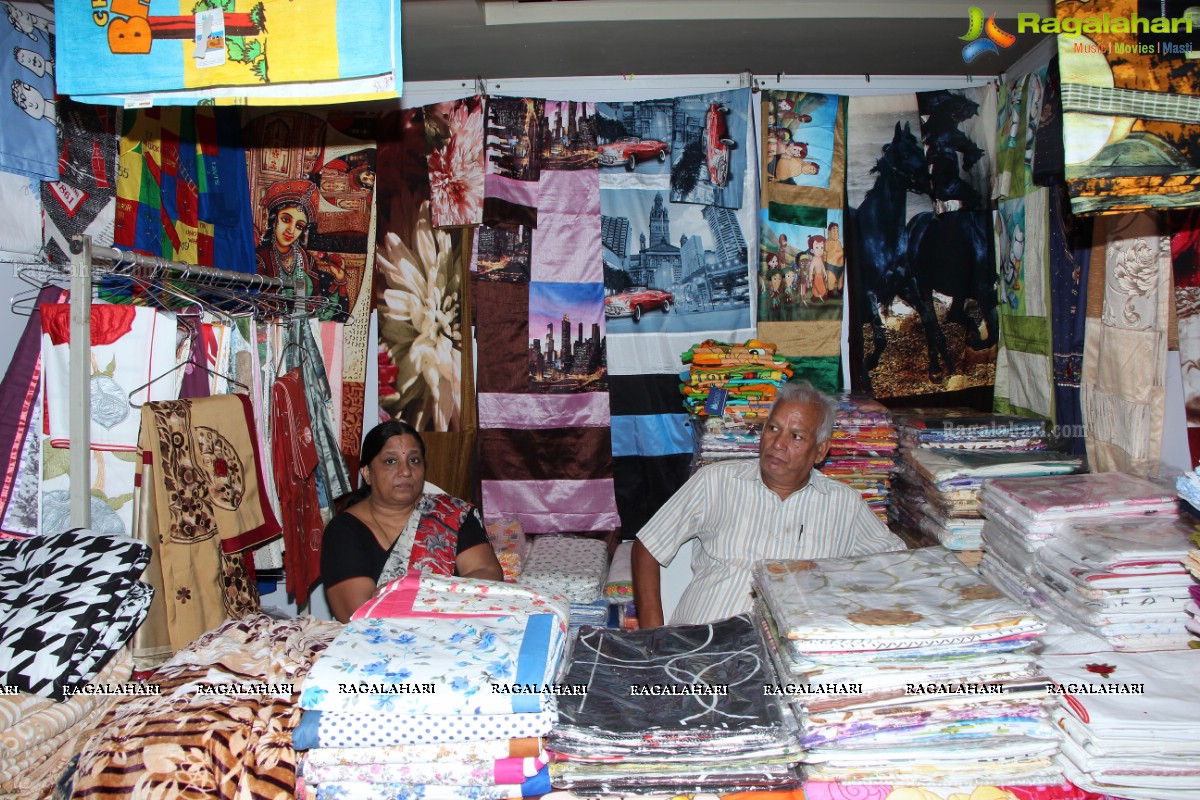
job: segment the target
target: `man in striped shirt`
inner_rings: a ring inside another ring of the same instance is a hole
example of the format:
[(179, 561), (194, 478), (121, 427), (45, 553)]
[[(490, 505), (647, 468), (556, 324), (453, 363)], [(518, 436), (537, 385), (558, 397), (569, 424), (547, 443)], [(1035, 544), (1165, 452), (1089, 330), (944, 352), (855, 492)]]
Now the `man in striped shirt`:
[(828, 478), (814, 468), (829, 452), (836, 408), (833, 401), (804, 380), (781, 386), (762, 432), (758, 461), (728, 461), (702, 467), (670, 498), (639, 533), (633, 549), (635, 599), (640, 627), (655, 627), (664, 624), (660, 590), (660, 565), (668, 565), (686, 540), (697, 539), (692, 552), (692, 576), (671, 619), (671, 624), (707, 623), (751, 610), (751, 566), (759, 560), (832, 558), (904, 549), (906, 545), (875, 516), (855, 489)]

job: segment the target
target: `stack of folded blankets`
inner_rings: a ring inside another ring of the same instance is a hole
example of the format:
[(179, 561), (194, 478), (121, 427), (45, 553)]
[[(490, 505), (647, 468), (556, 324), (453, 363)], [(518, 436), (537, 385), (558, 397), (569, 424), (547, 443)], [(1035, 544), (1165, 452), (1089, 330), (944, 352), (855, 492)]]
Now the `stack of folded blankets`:
[(131, 676), (133, 665), (129, 652), (124, 649), (113, 657), (91, 683), (80, 687), (78, 692), (61, 702), (23, 692), (13, 695), (0, 695), (0, 797), (46, 797), (76, 752), (78, 739), (94, 726), (118, 699), (118, 694), (103, 694), (110, 685), (126, 683)]
[(982, 549), (981, 535), (984, 522), (980, 493), (983, 480), (987, 478), (1057, 475), (1076, 473), (1082, 466), (1082, 457), (1045, 450), (1007, 450), (920, 448), (906, 450), (901, 460), (901, 472), (906, 483), (917, 490), (904, 495), (904, 518), (916, 521), (917, 528), (930, 540), (955, 551), (977, 551)]
[[(746, 424), (765, 420), (778, 388), (790, 379), (794, 371), (787, 361), (775, 357), (775, 344), (752, 339), (742, 344), (729, 344), (707, 339), (681, 355), (681, 361), (690, 367), (680, 374), (681, 390), (688, 413), (694, 418), (721, 416), (729, 423)], [(709, 403), (714, 390), (720, 390), (721, 400), (718, 410)]]
[(817, 781), (959, 785), (966, 783), (1059, 785), (1063, 777), (1053, 762), (1059, 736), (1048, 720), (1046, 686), (1033, 654), (1045, 627), (1024, 605), (1009, 599), (942, 547), (834, 559), (761, 561), (754, 566), (755, 614), (785, 681), (779, 687), (801, 718), (807, 778)]
[(692, 467), (693, 471), (703, 466), (733, 459), (758, 459), (761, 437), (761, 430), (764, 419), (752, 423), (740, 420), (727, 421), (723, 416), (695, 417), (691, 423), (695, 452)]
[(607, 625), (610, 607), (603, 595), (604, 585), (608, 570), (608, 546), (603, 540), (567, 535), (543, 534), (535, 537), (526, 564), (517, 584), (534, 592), (565, 597), (570, 603), (570, 627), (574, 629), (584, 624)]
[[(1046, 421), (1008, 415), (989, 414), (964, 407), (907, 409), (894, 415), (899, 442), (899, 456), (892, 484), (893, 499), (889, 507), (889, 521), (920, 545), (940, 544), (954, 547), (969, 563), (976, 564), (981, 556), (977, 542), (983, 522), (978, 503), (978, 487), (960, 487), (950, 483), (938, 490), (929, 488), (927, 478), (923, 478), (912, 451), (931, 449), (971, 452), (983, 451), (1024, 452), (1045, 450), (1048, 443)], [(975, 547), (957, 546), (976, 543)]]
[(823, 474), (857, 489), (865, 501), (882, 521), (886, 522), (892, 473), (895, 467), (897, 436), (890, 414), (886, 407), (869, 397), (847, 394), (839, 396), (831, 447), (828, 456), (819, 468)]
[(549, 791), (548, 771), (540, 749), (526, 740), (544, 737), (557, 721), (556, 680), (566, 639), (568, 610), (564, 598), (542, 595), (511, 584), (411, 574), (388, 584), (351, 619), (320, 656), (304, 680), (300, 702), (306, 711), (293, 737), (297, 750), (309, 750), (301, 771), (303, 796), (319, 798), (363, 798), (400, 797), (493, 799), (537, 795)]
[(1175, 647), (1187, 642), (1182, 611), (1187, 595), (1186, 574), (1180, 562), (1185, 555), (1189, 525), (1182, 520), (1173, 492), (1137, 476), (1114, 472), (1034, 478), (985, 480), (981, 493), (986, 521), (983, 532), (985, 554), (980, 566), (982, 573), (1013, 596), (1075, 630), (1100, 636), (1115, 650), (1140, 650)]
[(583, 794), (722, 792), (769, 788), (790, 788), (800, 785), (795, 766), (803, 754), (796, 741), (797, 722), (782, 704), (763, 690), (776, 682), (763, 642), (749, 616), (741, 615), (709, 624), (674, 626), (642, 631), (622, 631), (584, 627), (575, 641), (564, 683), (587, 685), (587, 695), (559, 697), (560, 722), (549, 738), (553, 785)]
[(1195, 679), (1200, 673), (1200, 650), (1181, 650), (1147, 653), (1106, 652), (1042, 656), (1042, 663), (1047, 675), (1056, 685), (1056, 704), (1051, 716), (1064, 734), (1059, 762), (1071, 783), (1096, 793), (1133, 800), (1193, 800), (1200, 795), (1200, 686)]
[(54, 796), (98, 798), (176, 798), (194, 796), (241, 798), (291, 796), (297, 775), (297, 754), (291, 740), (301, 716), (296, 689), (315, 659), (342, 626), (307, 615), (280, 621), (260, 612), (227, 621), (182, 648), (131, 693), (122, 693), (81, 743), (77, 763), (64, 772)]
[(148, 613), (153, 591), (138, 580), (152, 557), (148, 546), (128, 536), (77, 529), (53, 535), (0, 541), (0, 683), (34, 695), (61, 701), (70, 689), (90, 682), (132, 635)]

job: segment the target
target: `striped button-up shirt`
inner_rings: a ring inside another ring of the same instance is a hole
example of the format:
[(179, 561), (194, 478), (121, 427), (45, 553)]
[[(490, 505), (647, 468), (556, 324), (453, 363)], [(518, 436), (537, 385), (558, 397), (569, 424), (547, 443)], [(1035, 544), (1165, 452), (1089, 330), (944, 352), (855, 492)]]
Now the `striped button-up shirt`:
[(855, 489), (830, 479), (813, 468), (807, 486), (782, 500), (762, 482), (757, 459), (719, 463), (702, 468), (662, 506), (637, 537), (661, 565), (669, 564), (684, 541), (695, 538), (698, 544), (692, 549), (692, 576), (670, 620), (671, 625), (706, 623), (751, 610), (751, 566), (759, 560), (831, 558), (905, 549), (905, 544), (876, 517)]

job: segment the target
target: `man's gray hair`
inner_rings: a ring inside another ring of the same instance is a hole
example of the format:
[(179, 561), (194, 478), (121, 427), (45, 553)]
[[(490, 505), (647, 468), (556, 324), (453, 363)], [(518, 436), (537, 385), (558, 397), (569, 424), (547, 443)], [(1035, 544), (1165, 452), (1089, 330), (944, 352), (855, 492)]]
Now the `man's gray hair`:
[(823, 410), (822, 419), (818, 434), (817, 442), (820, 443), (831, 439), (836, 417), (837, 404), (834, 399), (815, 387), (808, 380), (802, 379), (785, 383), (778, 389), (771, 408), (772, 412), (780, 402), (794, 402), (815, 404)]

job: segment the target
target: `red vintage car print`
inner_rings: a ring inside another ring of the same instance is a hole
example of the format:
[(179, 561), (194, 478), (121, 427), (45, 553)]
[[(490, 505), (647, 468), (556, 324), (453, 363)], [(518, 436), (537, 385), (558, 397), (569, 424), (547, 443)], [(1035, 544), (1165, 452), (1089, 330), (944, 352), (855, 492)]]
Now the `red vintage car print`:
[(601, 166), (615, 166), (624, 164), (628, 171), (633, 171), (638, 163), (655, 158), (660, 162), (665, 162), (670, 151), (669, 144), (657, 140), (634, 137), (622, 137), (619, 141), (599, 146), (599, 162)]
[(707, 165), (711, 182), (722, 187), (728, 182), (730, 168), (729, 163), (730, 155), (729, 150), (735, 146), (735, 142), (729, 137), (725, 115), (729, 113), (728, 107), (718, 103), (711, 103), (706, 116), (705, 138)]
[(625, 292), (605, 297), (605, 317), (632, 317), (634, 323), (639, 322), (645, 312), (656, 309), (661, 308), (664, 314), (670, 312), (674, 299), (673, 295), (669, 292), (643, 287), (633, 287)]

